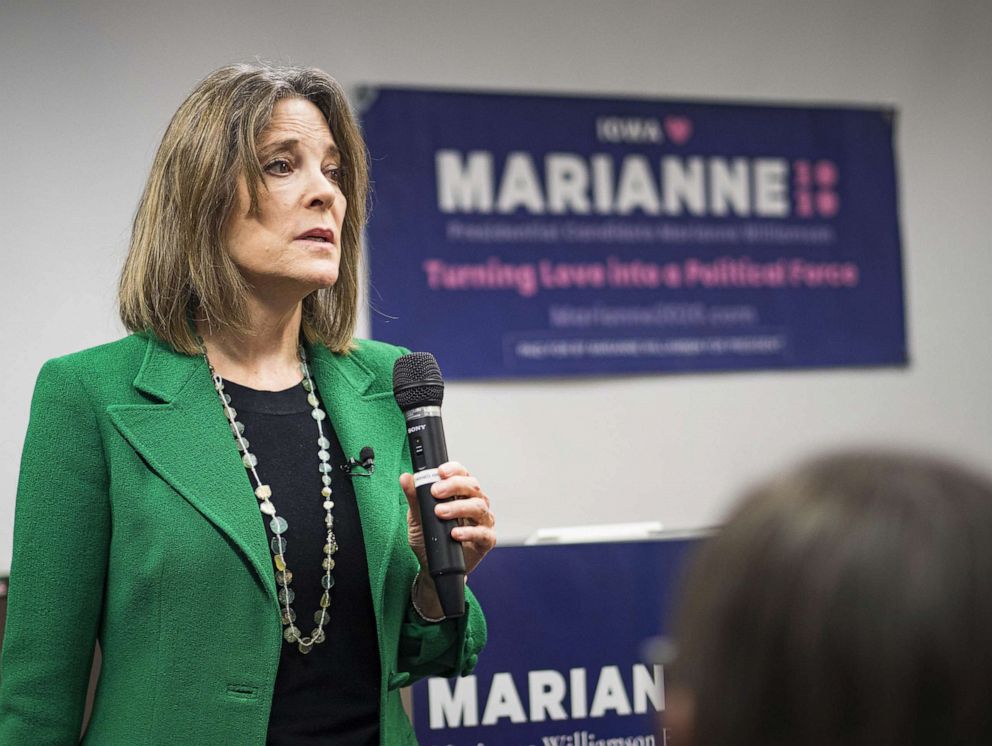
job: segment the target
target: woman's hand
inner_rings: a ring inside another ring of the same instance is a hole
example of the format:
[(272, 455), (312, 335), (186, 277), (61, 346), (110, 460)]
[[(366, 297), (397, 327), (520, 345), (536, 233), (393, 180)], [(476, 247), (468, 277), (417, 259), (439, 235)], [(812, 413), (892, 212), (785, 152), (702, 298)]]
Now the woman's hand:
[[(470, 573), (496, 544), (495, 519), (490, 509), (490, 501), (478, 482), (460, 463), (451, 461), (443, 464), (438, 469), (441, 480), (433, 484), (431, 491), (435, 499), (460, 498), (435, 505), (435, 513), (442, 519), (460, 519), (460, 525), (452, 528), (451, 537), (462, 544), (464, 553), (466, 574)], [(408, 538), (411, 548), (417, 556), (425, 575), (427, 575), (427, 563), (421, 517), (413, 476), (407, 472), (400, 476), (400, 483), (408, 501)]]

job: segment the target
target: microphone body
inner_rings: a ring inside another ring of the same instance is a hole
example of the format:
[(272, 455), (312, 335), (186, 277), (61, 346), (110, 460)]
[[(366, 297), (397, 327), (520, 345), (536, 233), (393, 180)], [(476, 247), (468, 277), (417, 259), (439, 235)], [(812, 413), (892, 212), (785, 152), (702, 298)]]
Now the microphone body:
[(435, 507), (440, 501), (431, 494), (432, 485), (440, 479), (437, 467), (446, 462), (448, 458), (440, 405), (443, 398), (443, 382), (436, 362), (430, 353), (411, 353), (398, 359), (394, 367), (394, 394), (406, 419), (408, 439), (429, 571), (436, 587), (445, 617), (456, 617), (464, 615), (464, 580), (465, 572), (464, 555), (461, 545), (451, 537), (451, 530), (459, 524), (456, 519), (442, 520), (435, 514)]

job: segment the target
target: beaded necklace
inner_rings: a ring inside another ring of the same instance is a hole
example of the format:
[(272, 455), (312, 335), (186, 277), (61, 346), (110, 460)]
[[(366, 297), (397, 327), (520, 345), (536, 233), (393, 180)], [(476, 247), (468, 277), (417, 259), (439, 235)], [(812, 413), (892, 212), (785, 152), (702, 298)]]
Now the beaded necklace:
[(313, 407), (311, 415), (317, 424), (319, 469), (322, 482), (321, 497), (325, 515), (324, 522), (327, 529), (326, 543), (323, 548), (322, 566), (325, 572), (321, 579), (323, 593), (313, 618), (317, 625), (308, 636), (303, 636), (296, 624), (297, 615), (292, 606), (296, 594), (290, 587), (293, 576), (285, 561), (287, 521), (277, 514), (276, 507), (271, 501), (272, 491), (270, 486), (262, 483), (256, 468), (259, 459), (249, 451), (249, 441), (244, 437), (245, 425), (236, 419), (237, 412), (231, 405), (231, 395), (224, 393), (224, 379), (216, 373), (207, 355), (205, 345), (200, 337), (200, 346), (242, 458), (242, 462), (255, 481), (254, 493), (259, 502), (260, 511), (271, 518), (269, 527), (273, 535), (270, 543), (273, 559), (280, 606), (284, 640), (290, 644), (296, 643), (301, 654), (308, 654), (316, 644), (322, 643), (326, 638), (324, 628), (329, 618), (330, 591), (335, 581), (332, 573), (335, 563), (333, 557), (338, 547), (333, 529), (331, 471), (329, 447), (331, 442), (324, 435), (322, 422), (327, 416), (321, 408), (310, 373), (305, 351), (302, 345), (298, 345), (300, 368), (304, 377), (301, 384), (307, 394), (308, 403)]

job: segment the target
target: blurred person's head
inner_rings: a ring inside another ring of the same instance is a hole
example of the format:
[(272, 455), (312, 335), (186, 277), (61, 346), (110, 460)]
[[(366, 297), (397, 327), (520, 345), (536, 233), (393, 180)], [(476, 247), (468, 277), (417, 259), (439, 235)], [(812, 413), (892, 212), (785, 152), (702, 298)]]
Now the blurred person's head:
[(992, 744), (992, 483), (951, 464), (915, 455), (852, 453), (816, 460), (753, 491), (733, 510), (723, 529), (702, 548), (689, 571), (676, 624), (676, 658), (671, 668), (666, 724), (676, 746), (911, 746)]

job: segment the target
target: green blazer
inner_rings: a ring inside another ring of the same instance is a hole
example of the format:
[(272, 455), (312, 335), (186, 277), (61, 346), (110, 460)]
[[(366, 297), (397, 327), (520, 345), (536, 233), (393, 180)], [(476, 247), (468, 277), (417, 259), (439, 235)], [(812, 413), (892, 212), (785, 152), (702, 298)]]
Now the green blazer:
[[(264, 746), (282, 638), (271, 552), (253, 493), (203, 358), (179, 354), (153, 336), (132, 335), (118, 341), (46, 362), (38, 376), (22, 459), (15, 514), (14, 547), (0, 682), (0, 742), (6, 746), (43, 746), (78, 742), (95, 639), (101, 643), (102, 667), (90, 723), (82, 742), (94, 745)], [(376, 452), (376, 474), (354, 484), (364, 534), (382, 670), (380, 705), (381, 742), (389, 746), (417, 743), (397, 690), (425, 675), (468, 675), (486, 638), (485, 619), (469, 590), (466, 617), (437, 624), (422, 622), (413, 610), (408, 595), (419, 564), (406, 542), (406, 502), (397, 478), (409, 465), (404, 419), (391, 394), (391, 368), (400, 348), (363, 340), (355, 352), (342, 357), (318, 346), (307, 349), (313, 375), (346, 454), (372, 443)]]

